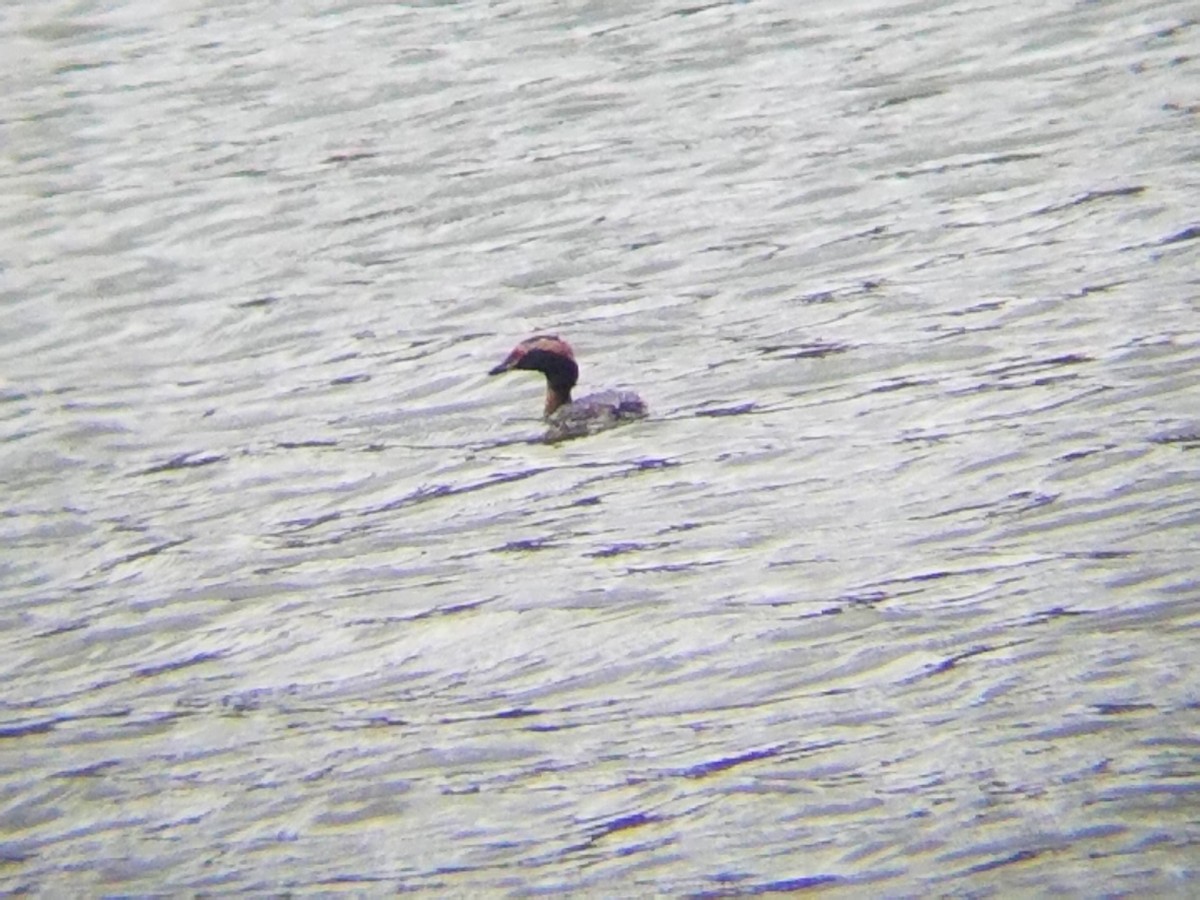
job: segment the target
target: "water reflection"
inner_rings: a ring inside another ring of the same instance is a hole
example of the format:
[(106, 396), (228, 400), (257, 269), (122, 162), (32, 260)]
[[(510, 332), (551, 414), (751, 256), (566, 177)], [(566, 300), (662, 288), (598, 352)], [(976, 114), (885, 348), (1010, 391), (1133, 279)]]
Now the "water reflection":
[[(1178, 3), (992, 11), (968, 0), (938, 7), (618, 4), (545, 9), (352, 5), (283, 15), (261, 3), (175, 14), (136, 1), (118, 7), (45, 10), (0, 25), (11, 148), (0, 256), (5, 316), (0, 611), (5, 626), (2, 889), (50, 894), (302, 890), (739, 895), (819, 888), (896, 893), (1182, 893), (1195, 864), (1194, 465), (1196, 422), (1194, 107), (1182, 92), (1195, 19)], [(568, 335), (588, 361), (588, 384), (638, 386), (654, 413), (636, 425), (553, 446), (540, 443), (539, 384), (497, 385), (483, 374), (506, 339), (546, 330)]]

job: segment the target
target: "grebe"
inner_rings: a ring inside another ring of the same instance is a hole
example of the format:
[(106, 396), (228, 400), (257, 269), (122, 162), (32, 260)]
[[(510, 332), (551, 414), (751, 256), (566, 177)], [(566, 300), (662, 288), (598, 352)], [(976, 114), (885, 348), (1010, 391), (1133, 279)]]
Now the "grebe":
[(572, 348), (567, 342), (554, 335), (536, 335), (519, 343), (500, 364), (490, 370), (489, 375), (497, 375), (513, 369), (540, 371), (545, 375), (547, 384), (544, 417), (550, 427), (546, 436), (551, 441), (586, 435), (611, 427), (624, 421), (645, 417), (649, 411), (645, 403), (635, 392), (608, 390), (572, 401), (571, 392), (578, 379), (578, 369)]

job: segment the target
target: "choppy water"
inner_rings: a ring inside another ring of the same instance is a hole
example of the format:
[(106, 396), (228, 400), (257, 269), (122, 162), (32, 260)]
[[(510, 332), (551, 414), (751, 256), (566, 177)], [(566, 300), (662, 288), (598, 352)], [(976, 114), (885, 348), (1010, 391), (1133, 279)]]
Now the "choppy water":
[[(306, 891), (723, 896), (816, 888), (852, 894), (1187, 894), (1200, 868), (1200, 682), (1197, 672), (1200, 391), (1197, 7), (1186, 2), (760, 2), (130, 3), (11, 4), (1, 16), (0, 480), (3, 720), (0, 724), (0, 890), (48, 895)], [(485, 377), (520, 337), (557, 330), (577, 345), (585, 388), (636, 387), (653, 407), (650, 421), (554, 447), (535, 444), (541, 387), (534, 376)]]

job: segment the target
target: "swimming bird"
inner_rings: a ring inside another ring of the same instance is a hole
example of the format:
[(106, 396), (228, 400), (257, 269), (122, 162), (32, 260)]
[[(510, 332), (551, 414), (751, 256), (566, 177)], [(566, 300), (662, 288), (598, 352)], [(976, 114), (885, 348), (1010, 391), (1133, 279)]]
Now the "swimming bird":
[(543, 415), (549, 427), (546, 437), (552, 441), (591, 434), (630, 420), (645, 417), (648, 413), (647, 405), (637, 394), (627, 391), (609, 390), (572, 400), (571, 393), (577, 382), (579, 372), (573, 350), (567, 342), (556, 335), (536, 335), (520, 342), (499, 365), (490, 370), (489, 375), (497, 375), (514, 369), (538, 371), (545, 375), (547, 387)]

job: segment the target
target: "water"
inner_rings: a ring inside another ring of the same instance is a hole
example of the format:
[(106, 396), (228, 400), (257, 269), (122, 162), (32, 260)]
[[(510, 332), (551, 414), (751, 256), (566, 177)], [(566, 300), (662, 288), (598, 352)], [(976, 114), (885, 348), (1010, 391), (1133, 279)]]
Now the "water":
[[(1195, 7), (1185, 3), (719, 3), (151, 3), (20, 4), (3, 16), (0, 407), (2, 694), (0, 761), (0, 890), (50, 895), (227, 892), (738, 895), (815, 888), (846, 894), (1186, 894), (1200, 866), (1196, 451), (1200, 444)], [(545, 330), (569, 337), (583, 364), (580, 391), (634, 387), (652, 406), (649, 420), (556, 447), (536, 444), (542, 387), (534, 376), (486, 377), (518, 339)]]

